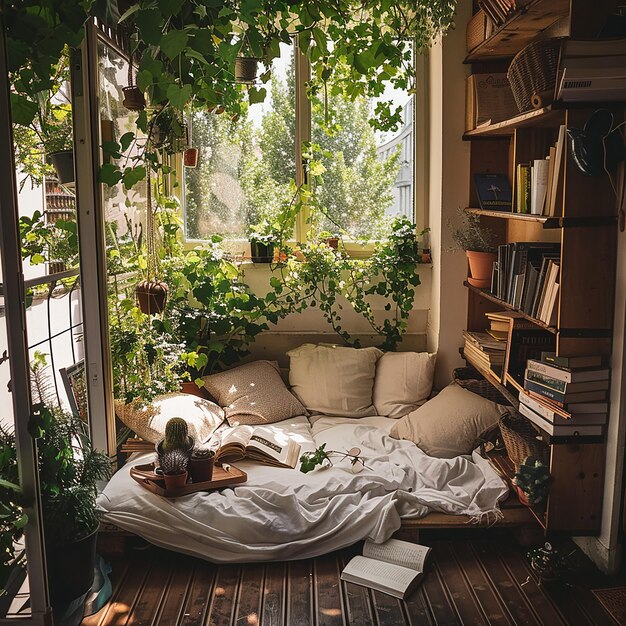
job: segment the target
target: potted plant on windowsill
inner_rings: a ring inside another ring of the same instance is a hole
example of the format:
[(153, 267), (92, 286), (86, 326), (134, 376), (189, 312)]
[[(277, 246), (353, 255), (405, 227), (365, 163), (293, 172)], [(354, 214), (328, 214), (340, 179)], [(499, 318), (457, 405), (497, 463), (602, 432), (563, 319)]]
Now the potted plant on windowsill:
[(253, 263), (271, 263), (274, 258), (275, 245), (280, 236), (270, 224), (267, 220), (263, 220), (258, 224), (252, 227), (248, 238), (249, 240), (251, 252), (251, 259)]
[(459, 212), (461, 220), (461, 227), (455, 227), (451, 225), (453, 238), (458, 247), (466, 252), (469, 264), (470, 275), (467, 280), (472, 285), (479, 288), (486, 289), (490, 287), (493, 267), (496, 257), (493, 244), (494, 234), (488, 229), (481, 227), (480, 216), (475, 214), (469, 214), (461, 210)]

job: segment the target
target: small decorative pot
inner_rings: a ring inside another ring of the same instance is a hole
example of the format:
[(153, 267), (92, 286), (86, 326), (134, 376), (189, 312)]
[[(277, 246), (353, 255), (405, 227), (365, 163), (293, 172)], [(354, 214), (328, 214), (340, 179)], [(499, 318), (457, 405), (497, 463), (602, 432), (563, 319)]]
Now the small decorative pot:
[(271, 263), (274, 257), (274, 244), (267, 244), (255, 241), (250, 241), (251, 251), (251, 260), (255, 263)]
[(140, 282), (136, 287), (135, 292), (139, 308), (144, 314), (151, 315), (160, 313), (164, 310), (167, 299), (168, 291), (168, 287), (166, 283), (156, 280), (144, 281)]
[(339, 238), (337, 237), (327, 237), (325, 241), (328, 246), (333, 249), (338, 249), (339, 243)]
[(143, 92), (135, 85), (131, 85), (123, 88), (122, 91), (124, 96), (122, 105), (131, 111), (141, 111), (145, 109), (146, 103)]
[(73, 183), (75, 181), (74, 158), (73, 150), (65, 150), (63, 151), (54, 152), (47, 155), (50, 161), (56, 171), (59, 182), (63, 184)]
[(204, 387), (198, 387), (194, 381), (185, 381), (181, 383), (180, 391), (183, 393), (193, 395), (205, 399), (209, 399), (209, 395)]
[(235, 82), (238, 83), (248, 84), (252, 83), (256, 80), (259, 60), (257, 58), (245, 57), (236, 57), (235, 62)]
[(491, 284), (493, 265), (496, 259), (495, 253), (470, 251), (468, 250), (466, 253), (469, 263), (470, 272), (471, 276), (467, 278), (470, 285), (480, 288), (485, 289), (490, 288)]
[(201, 456), (196, 456), (192, 453), (190, 465), (190, 472), (192, 481), (195, 483), (210, 481), (213, 475), (214, 462), (215, 458), (215, 452), (210, 451), (210, 454)]
[(178, 474), (163, 474), (165, 482), (165, 486), (167, 490), (174, 490), (185, 486), (187, 482), (188, 478), (188, 471), (183, 472)]
[(192, 168), (196, 168), (198, 160), (198, 152), (199, 154), (198, 148), (187, 148), (183, 154), (183, 162), (185, 167)]

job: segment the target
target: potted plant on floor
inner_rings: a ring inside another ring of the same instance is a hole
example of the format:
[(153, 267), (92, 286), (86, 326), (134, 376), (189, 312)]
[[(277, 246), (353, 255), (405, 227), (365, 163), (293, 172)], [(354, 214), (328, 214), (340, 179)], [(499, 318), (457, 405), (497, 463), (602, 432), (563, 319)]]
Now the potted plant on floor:
[(520, 502), (528, 506), (533, 506), (542, 503), (547, 498), (550, 475), (548, 467), (540, 461), (531, 457), (527, 457), (520, 465), (513, 479), (513, 483), (517, 490)]
[(52, 606), (64, 605), (86, 594), (92, 586), (94, 575), (95, 551), (99, 517), (96, 507), (97, 481), (108, 479), (111, 473), (110, 459), (104, 454), (93, 450), (83, 422), (69, 414), (59, 411), (53, 411), (43, 404), (34, 405), (28, 429), (37, 442), (40, 486), (46, 544), (46, 558)]
[(459, 213), (461, 218), (461, 224), (458, 228), (451, 225), (453, 238), (458, 247), (466, 252), (469, 264), (470, 274), (467, 281), (472, 285), (479, 288), (485, 289), (490, 287), (493, 267), (496, 257), (493, 244), (494, 238), (493, 232), (481, 226), (479, 215), (466, 213), (462, 209)]

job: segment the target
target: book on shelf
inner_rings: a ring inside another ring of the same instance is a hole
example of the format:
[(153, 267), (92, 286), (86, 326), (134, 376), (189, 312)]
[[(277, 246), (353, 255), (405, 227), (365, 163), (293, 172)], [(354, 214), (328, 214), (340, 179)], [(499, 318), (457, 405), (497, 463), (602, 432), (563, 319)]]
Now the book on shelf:
[(509, 119), (519, 113), (506, 73), (471, 74), (466, 80), (466, 132), (480, 127)]
[(286, 442), (283, 436), (277, 436), (275, 429), (267, 426), (261, 426), (240, 425), (233, 427), (225, 428), (220, 431), (220, 445), (215, 456), (215, 461), (232, 462), (246, 458), (254, 460), (264, 464), (279, 467), (295, 468), (299, 460), (301, 448), (300, 444), (290, 437)]
[(608, 380), (609, 376), (609, 368), (572, 369), (553, 365), (549, 362), (541, 360), (528, 360), (527, 369), (566, 383), (573, 383), (593, 381), (601, 381)]
[(504, 368), (508, 375), (520, 389), (524, 387), (524, 378), (527, 360), (539, 358), (542, 351), (553, 350), (556, 345), (556, 335), (539, 327), (522, 317), (521, 319), (513, 319), (509, 331)]
[(553, 327), (556, 323), (556, 316), (557, 310), (555, 306), (559, 288), (560, 272), (560, 261), (556, 259), (552, 259), (548, 261), (545, 281), (543, 285), (537, 319)]
[(589, 402), (599, 402), (606, 399), (606, 390), (591, 391), (585, 392), (567, 392), (563, 393), (555, 391), (554, 389), (524, 378), (524, 389), (533, 397), (541, 396), (560, 407), (567, 409), (570, 404), (577, 404)]
[(542, 373), (528, 368), (527, 366), (525, 376), (526, 379), (542, 385), (561, 393), (572, 393), (603, 390), (608, 390), (609, 386), (608, 378), (596, 380), (577, 382), (567, 382), (553, 378)]
[(506, 174), (475, 173), (474, 176), (474, 181), (480, 209), (485, 210), (507, 211), (512, 212), (512, 190)]
[(548, 400), (539, 398), (532, 397), (522, 390), (519, 394), (520, 406), (524, 404), (544, 419), (557, 425), (574, 424), (586, 425), (605, 424), (607, 420), (607, 411), (602, 411), (591, 413), (580, 412), (578, 413), (571, 413), (551, 404)]
[(531, 167), (530, 163), (519, 163), (516, 167), (516, 212), (522, 214), (526, 214), (530, 213), (531, 181)]
[(536, 284), (532, 300), (532, 305), (528, 314), (535, 318), (539, 318), (539, 314), (542, 308), (545, 297), (547, 276), (551, 261), (558, 261), (560, 258), (560, 252), (545, 252), (541, 257), (540, 266), (538, 270)]
[(395, 539), (390, 539), (380, 545), (366, 539), (363, 549), (363, 554), (353, 557), (341, 572), (341, 579), (347, 582), (353, 583), (380, 591), (401, 599), (406, 598), (423, 579), (426, 561), (432, 548)]
[(463, 351), (465, 355), (476, 362), (484, 368), (491, 369), (495, 372), (499, 371), (503, 364), (505, 359), (505, 350), (499, 351), (484, 349), (482, 349), (470, 340), (465, 339)]
[(562, 195), (562, 186), (561, 182), (564, 177), (564, 159), (565, 151), (566, 129), (565, 125), (561, 125), (559, 129), (557, 141), (555, 145), (554, 156), (554, 161), (552, 165), (552, 179), (549, 184), (550, 190), (550, 196), (547, 201), (545, 214), (549, 216), (562, 215), (562, 209), (557, 210), (557, 206)]
[(530, 421), (553, 437), (594, 437), (601, 436), (603, 432), (603, 425), (597, 424), (593, 425), (589, 424), (584, 425), (580, 424), (556, 424), (545, 419), (540, 415), (534, 412), (531, 408), (524, 404), (520, 403), (518, 411)]
[(602, 364), (602, 356), (596, 355), (570, 356), (572, 357), (558, 356), (555, 352), (545, 351), (541, 353), (540, 358), (541, 362), (553, 365), (562, 368), (573, 370), (592, 368), (599, 368)]
[(530, 213), (536, 215), (542, 215), (544, 208), (548, 181), (549, 167), (549, 158), (534, 159), (531, 170), (530, 199)]
[(561, 52), (561, 58), (585, 57), (626, 56), (626, 38), (620, 39), (605, 39), (583, 40), (565, 40), (562, 45)]

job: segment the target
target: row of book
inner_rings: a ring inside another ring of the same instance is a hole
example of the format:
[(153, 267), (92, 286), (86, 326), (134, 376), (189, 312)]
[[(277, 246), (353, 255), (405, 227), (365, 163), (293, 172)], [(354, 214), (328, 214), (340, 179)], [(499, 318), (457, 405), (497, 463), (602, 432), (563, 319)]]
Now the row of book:
[(490, 334), (486, 332), (463, 331), (464, 341), (463, 351), (465, 356), (474, 363), (482, 368), (490, 370), (498, 376), (500, 376), (504, 363), (507, 344), (505, 339), (496, 339)]
[(528, 315), (549, 325), (555, 325), (558, 307), (556, 306), (560, 280), (560, 244), (555, 242), (516, 242), (498, 246), (497, 259), (493, 267), (491, 291), (494, 295)]
[(519, 394), (519, 411), (532, 422), (553, 437), (570, 437), (574, 436), (601, 437), (607, 420), (608, 408), (607, 397), (609, 386), (609, 369), (602, 366), (601, 356), (559, 357), (553, 352), (542, 352), (540, 359), (528, 359), (524, 380), (524, 391)]
[(526, 0), (479, 0), (478, 5), (493, 22), (497, 26), (504, 24), (516, 12), (518, 8), (522, 8), (526, 4)]

